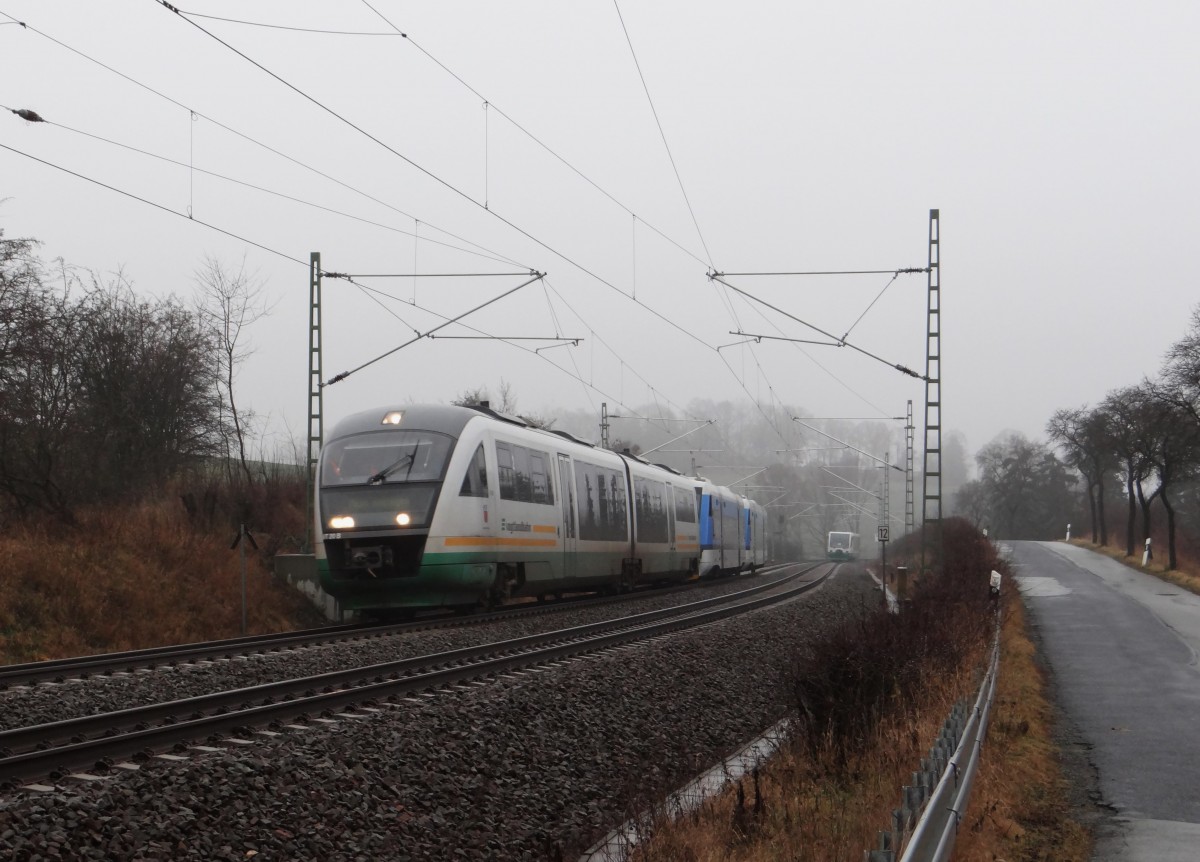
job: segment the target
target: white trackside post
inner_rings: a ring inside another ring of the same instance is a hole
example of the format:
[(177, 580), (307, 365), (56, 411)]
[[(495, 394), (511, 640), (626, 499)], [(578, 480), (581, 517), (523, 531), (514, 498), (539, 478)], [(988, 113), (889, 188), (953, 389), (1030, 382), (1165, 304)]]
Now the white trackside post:
[(1071, 537), (1071, 524), (1068, 522), (1066, 532), (1066, 541), (1069, 542)]
[(1148, 563), (1148, 562), (1152, 557), (1151, 542), (1151, 538), (1147, 538), (1145, 541), (1145, 548), (1142, 560), (1142, 566), (1145, 567)]

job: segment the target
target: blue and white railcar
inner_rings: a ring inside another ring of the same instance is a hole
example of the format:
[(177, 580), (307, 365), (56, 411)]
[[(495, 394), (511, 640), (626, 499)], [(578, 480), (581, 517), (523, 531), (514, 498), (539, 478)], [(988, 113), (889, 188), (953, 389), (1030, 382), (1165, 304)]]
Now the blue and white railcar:
[(720, 575), (737, 573), (742, 567), (745, 554), (742, 524), (743, 503), (740, 497), (728, 488), (705, 481), (700, 488), (700, 574), (705, 575)]
[(751, 572), (765, 564), (768, 558), (767, 543), (767, 517), (765, 509), (762, 505), (748, 498), (743, 498), (744, 540), (743, 568)]

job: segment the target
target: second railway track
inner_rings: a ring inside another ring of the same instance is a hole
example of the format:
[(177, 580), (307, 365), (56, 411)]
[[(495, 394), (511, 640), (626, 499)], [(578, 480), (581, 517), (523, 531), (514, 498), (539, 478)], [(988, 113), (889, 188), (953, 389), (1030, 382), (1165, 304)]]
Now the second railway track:
[(737, 593), (627, 617), (440, 653), (267, 684), (0, 732), (0, 782), (10, 786), (48, 775), (58, 777), (73, 770), (105, 768), (120, 758), (189, 741), (205, 741), (232, 732), (244, 738), (252, 733), (250, 729), (347, 709), (378, 709), (416, 693), (499, 675), (518, 668), (544, 664), (701, 625), (789, 598), (816, 587), (829, 572), (792, 584), (822, 565), (794, 566), (795, 572), (775, 583), (760, 584)]
[(733, 583), (729, 581), (693, 582), (693, 583), (614, 596), (573, 598), (547, 603), (514, 604), (497, 610), (471, 615), (435, 614), (404, 622), (382, 624), (352, 623), (306, 630), (237, 637), (217, 640), (0, 666), (0, 690), (40, 683), (111, 676), (115, 674), (278, 652), (338, 643), (443, 629), (452, 629), (535, 616), (545, 616), (577, 610), (670, 595), (713, 584)]

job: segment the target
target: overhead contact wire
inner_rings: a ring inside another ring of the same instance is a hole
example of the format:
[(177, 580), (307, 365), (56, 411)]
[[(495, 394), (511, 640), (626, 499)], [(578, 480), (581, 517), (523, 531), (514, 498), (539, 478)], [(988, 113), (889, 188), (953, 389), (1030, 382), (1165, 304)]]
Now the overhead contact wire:
[(873, 353), (844, 340), (820, 328), (734, 286), (715, 274), (710, 274), (710, 278), (716, 280), (742, 295), (771, 309), (798, 323), (839, 342), (839, 346), (845, 346), (881, 363), (890, 366), (907, 375), (921, 379), (925, 379), (916, 372), (898, 363), (893, 363)]
[[(185, 104), (97, 59), (4, 12), (0, 12), (13, 22), (70, 52), (114, 74), (132, 84), (178, 107), (191, 113), (242, 139), (371, 201), (409, 218), (416, 218), (403, 210), (299, 160), (205, 114), (193, 110)], [(426, 222), (428, 226), (458, 241), (481, 250), (493, 259), (526, 269), (530, 267), (451, 232)]]
[[(406, 32), (401, 29), (366, 0), (360, 1), (373, 12), (399, 35), (403, 37), (416, 49), (494, 111), (571, 171), (618, 207), (636, 218), (633, 210), (605, 189), (503, 110), (421, 45)], [(704, 260), (652, 224), (643, 219), (639, 219), (648, 228), (682, 252), (703, 265)]]
[(626, 25), (617, 0), (612, 0), (620, 22), (636, 68), (669, 159), (676, 177), (682, 195), (706, 255), (710, 267), (715, 268), (710, 251), (687, 193), (656, 108)]
[(236, 54), (306, 100), (340, 121), (448, 190), (496, 218), (520, 234), (579, 270), (623, 293), (589, 269), (493, 210), (486, 207), (481, 202), (399, 151), (269, 69), (243, 52), (188, 18), (184, 14), (164, 0), (153, 1), (175, 13), (183, 20)]
[[(627, 293), (557, 249), (525, 230), (492, 209), (487, 209), (476, 199), (403, 154), (261, 64), (190, 19), (165, 0), (153, 0), (158, 4), (171, 11), (200, 31), (242, 58), (306, 100), (350, 127), (465, 200), (488, 213), (541, 247), (628, 299), (632, 299)], [(710, 349), (714, 349), (696, 335), (640, 301), (632, 300), (667, 324)], [(699, 226), (696, 220), (697, 231)]]
[(310, 265), (309, 263), (277, 250), (199, 219), (194, 218), (165, 206), (100, 181), (4, 144), (0, 142), (0, 148), (4, 149), (60, 171), (183, 219), (199, 224), (224, 235), (306, 267)]
[(49, 120), (44, 120), (46, 125), (58, 128), (151, 158), (188, 169), (192, 172), (210, 176), (240, 186), (375, 227), (392, 232), (416, 238), (428, 243), (500, 263), (510, 263), (520, 266), (511, 260), (427, 237), (419, 237), (417, 233), (329, 207), (226, 175), (199, 167), (124, 143)]

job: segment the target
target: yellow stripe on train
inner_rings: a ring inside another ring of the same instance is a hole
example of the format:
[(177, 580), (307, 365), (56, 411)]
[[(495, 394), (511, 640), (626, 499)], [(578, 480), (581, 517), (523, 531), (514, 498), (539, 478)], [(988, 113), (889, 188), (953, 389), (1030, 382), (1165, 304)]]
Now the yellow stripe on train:
[(555, 547), (559, 544), (557, 539), (547, 539), (504, 537), (467, 537), (447, 537), (443, 540), (445, 547), (475, 547), (479, 548), (496, 547)]

